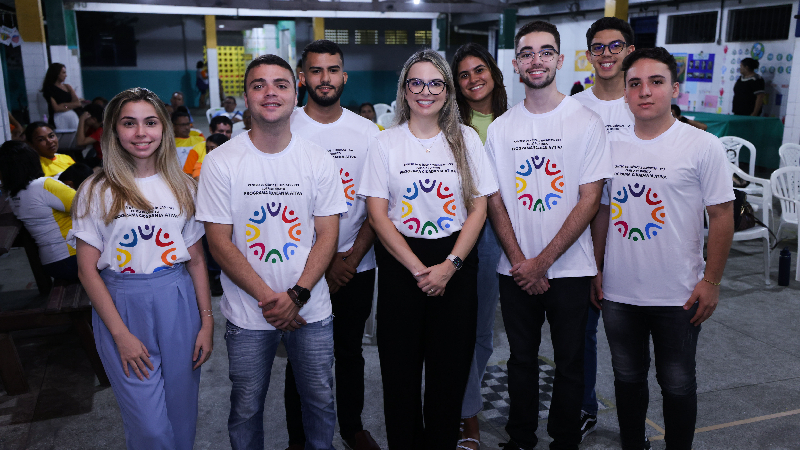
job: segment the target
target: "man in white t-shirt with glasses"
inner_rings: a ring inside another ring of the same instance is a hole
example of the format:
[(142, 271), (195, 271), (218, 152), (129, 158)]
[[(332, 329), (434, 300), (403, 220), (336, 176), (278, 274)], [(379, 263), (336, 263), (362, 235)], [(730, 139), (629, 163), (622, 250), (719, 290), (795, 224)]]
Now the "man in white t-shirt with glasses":
[(547, 429), (552, 438), (551, 449), (577, 449), (581, 439), (579, 422), (583, 391), (583, 369), (584, 335), (591, 279), (598, 273), (588, 224), (597, 212), (604, 180), (611, 176), (610, 156), (603, 122), (597, 114), (558, 91), (554, 82), (557, 70), (561, 68), (565, 56), (559, 54), (560, 37), (556, 26), (542, 21), (535, 21), (522, 26), (515, 38), (516, 59), (512, 63), (525, 84), (526, 98), (489, 125), (486, 149), (495, 166), (501, 191), (489, 197), (489, 215), (504, 252), (499, 264), (501, 309), (511, 352), (508, 364), (510, 408), (506, 429), (510, 438), (505, 450), (532, 449), (537, 445), (538, 409), (538, 352), (544, 320), (549, 320), (556, 368)]
[[(296, 109), (291, 117), (291, 128), (293, 132), (325, 148), (335, 161), (341, 181), (339, 188), (345, 195), (348, 211), (340, 216), (338, 248), (330, 261), (325, 277), (329, 288), (334, 317), (334, 346), (337, 411), (340, 434), (347, 448), (357, 450), (380, 450), (369, 431), (364, 430), (361, 418), (364, 402), (364, 377), (365, 361), (362, 354), (362, 340), (366, 322), (371, 313), (376, 267), (373, 245), (375, 233), (369, 224), (364, 198), (356, 195), (362, 176), (366, 156), (372, 137), (380, 131), (373, 122), (341, 107), (340, 100), (347, 81), (342, 50), (336, 43), (326, 40), (317, 40), (306, 46), (302, 54), (302, 70), (299, 81), (307, 88), (308, 100), (304, 107)], [(289, 450), (303, 450), (305, 441), (302, 424), (301, 404), (290, 364), (287, 364), (285, 400), (289, 435)]]
[(292, 67), (276, 55), (262, 55), (249, 64), (245, 74), (245, 101), (252, 114), (253, 127), (222, 145), (205, 158), (198, 194), (196, 219), (204, 222), (211, 252), (223, 271), (222, 282), (224, 294), (219, 307), (227, 320), (225, 337), (229, 360), (229, 377), (232, 383), (231, 408), (228, 424), (230, 442), (233, 449), (264, 448), (264, 406), (272, 365), (279, 341), (286, 347), (303, 404), (303, 425), (306, 437), (306, 449), (333, 450), (332, 442), (336, 419), (333, 395), (333, 320), (329, 289), (322, 276), (336, 250), (340, 214), (348, 211), (335, 161), (326, 150), (290, 131), (290, 118), (297, 98)]
[[(658, 384), (662, 391), (665, 441), (669, 449), (691, 450), (697, 413), (696, 352), (700, 326), (714, 312), (719, 300), (719, 287), (733, 235), (733, 190), (724, 148), (715, 136), (676, 120), (671, 113), (671, 100), (678, 97), (677, 62), (665, 48), (637, 49), (623, 61), (626, 100), (635, 118), (634, 130), (610, 136), (614, 170), (608, 197), (603, 199), (610, 211), (606, 225), (607, 237), (598, 240), (597, 245), (606, 244), (602, 287), (597, 295), (602, 301), (605, 330), (612, 356), (616, 402), (622, 450), (641, 449), (649, 400), (648, 373), (650, 366), (649, 340), (652, 335)], [(703, 225), (704, 207), (708, 212), (707, 260), (703, 259), (704, 234)]]

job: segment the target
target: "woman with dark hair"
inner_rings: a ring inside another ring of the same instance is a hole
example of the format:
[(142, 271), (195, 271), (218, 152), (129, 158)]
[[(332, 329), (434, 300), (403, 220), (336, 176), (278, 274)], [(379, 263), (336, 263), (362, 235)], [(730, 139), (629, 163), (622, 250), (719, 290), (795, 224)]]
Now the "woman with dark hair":
[(4, 190), (8, 195), (11, 208), (16, 217), (22, 222), (37, 244), (43, 268), (48, 275), (55, 278), (73, 280), (78, 278), (78, 268), (75, 248), (68, 245), (65, 238), (72, 227), (70, 215), (72, 202), (76, 191), (57, 180), (44, 175), (37, 153), (26, 142), (14, 141), (7, 141), (0, 148), (0, 177)]
[[(416, 53), (406, 62), (398, 82), (396, 125), (376, 135), (369, 150), (359, 194), (366, 197), (369, 220), (379, 239), (374, 246), (381, 275), (378, 280), (379, 303), (377, 313), (381, 321), (378, 345), (384, 392), (384, 405), (387, 439), (391, 449), (439, 450), (455, 448), (458, 440), (461, 405), (474, 349), (477, 309), (477, 252), (475, 244), (486, 217), (487, 196), (498, 190), (488, 157), (475, 130), (460, 124), (452, 71), (437, 51), (425, 50)], [(424, 405), (421, 401), (423, 363), (425, 367)]]
[(27, 142), (35, 152), (39, 155), (41, 167), (44, 172), (44, 176), (54, 176), (59, 174), (76, 162), (68, 155), (57, 153), (59, 146), (59, 141), (54, 131), (45, 122), (33, 122), (26, 127), (25, 132), (25, 137)]
[[(83, 99), (79, 98), (72, 87), (64, 82), (67, 76), (66, 68), (63, 64), (57, 63), (53, 63), (49, 67), (45, 75), (41, 91), (48, 104), (48, 109), (49, 125), (59, 134), (75, 133), (77, 129), (79, 121), (79, 117), (74, 110), (82, 106)], [(71, 146), (71, 142), (66, 144), (70, 144), (65, 146)]]
[[(480, 442), (480, 434), (477, 415), (483, 408), (483, 401), (480, 391), (482, 378), (488, 361), (493, 351), (493, 331), (495, 312), (499, 296), (499, 278), (496, 270), (501, 253), (501, 249), (489, 221), (487, 219), (477, 242), (479, 262), (477, 274), (478, 284), (478, 306), (476, 340), (470, 372), (461, 410), (462, 424), (462, 432), (458, 446), (463, 449), (478, 449)], [(458, 85), (456, 96), (462, 121), (477, 130), (482, 142), (485, 143), (487, 130), (492, 121), (503, 114), (507, 109), (507, 96), (504, 85), (502, 73), (495, 61), (486, 49), (476, 43), (469, 43), (462, 46), (456, 51), (452, 64), (452, 69)]]
[(759, 62), (752, 58), (743, 58), (740, 64), (740, 71), (741, 75), (734, 85), (734, 95), (732, 103), (732, 111), (734, 115), (741, 115), (760, 116), (765, 96), (765, 82), (761, 76), (757, 73), (759, 66)]

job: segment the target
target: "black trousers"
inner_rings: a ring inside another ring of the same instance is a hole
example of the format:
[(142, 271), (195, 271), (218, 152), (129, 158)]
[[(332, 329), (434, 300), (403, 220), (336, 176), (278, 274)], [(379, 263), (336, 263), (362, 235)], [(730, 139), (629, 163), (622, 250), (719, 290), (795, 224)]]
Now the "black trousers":
[(502, 314), (511, 352), (508, 364), (508, 383), (510, 403), (509, 418), (506, 430), (512, 440), (525, 447), (534, 447), (537, 443), (539, 391), (538, 352), (541, 341), (541, 329), (545, 319), (549, 321), (556, 367), (547, 430), (553, 441), (549, 448), (577, 450), (581, 439), (580, 426), (580, 413), (583, 395), (584, 359), (584, 339), (589, 301), (590, 277), (551, 279), (549, 290), (540, 295), (529, 295), (518, 286), (511, 276), (500, 275), (500, 297)]
[[(462, 403), (475, 345), (477, 320), (477, 249), (473, 247), (462, 268), (448, 281), (444, 296), (429, 297), (418, 288), (413, 275), (380, 244), (376, 244), (376, 255), (380, 272), (378, 283), (379, 294), (377, 335), (384, 394), (384, 409), (387, 438), (390, 450), (431, 450), (454, 449), (458, 439)], [(439, 239), (405, 238), (412, 250), (426, 267), (443, 262), (454, 246), (458, 233)], [(423, 364), (425, 372), (424, 404), (422, 400), (422, 380)]]
[[(365, 363), (362, 353), (362, 338), (367, 320), (371, 312), (376, 271), (373, 269), (358, 273), (343, 287), (331, 296), (333, 318), (336, 400), (337, 416), (341, 437), (345, 439), (353, 439), (355, 434), (363, 429), (361, 418), (364, 402), (364, 371)], [(286, 409), (286, 417), (290, 445), (297, 444), (301, 445), (305, 443), (305, 436), (302, 423), (301, 403), (290, 363), (287, 360), (285, 390), (284, 394)]]

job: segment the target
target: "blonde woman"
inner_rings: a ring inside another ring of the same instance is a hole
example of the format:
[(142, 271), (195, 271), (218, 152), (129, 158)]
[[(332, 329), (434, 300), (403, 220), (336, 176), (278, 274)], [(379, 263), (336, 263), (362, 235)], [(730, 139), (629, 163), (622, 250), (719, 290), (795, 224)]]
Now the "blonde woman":
[[(453, 78), (447, 62), (436, 51), (426, 50), (414, 54), (405, 64), (398, 84), (397, 103), (397, 125), (377, 135), (368, 155), (359, 194), (366, 197), (370, 223), (377, 233), (376, 255), (380, 272), (378, 314), (380, 325), (378, 342), (384, 391), (384, 408), (389, 449), (455, 449), (459, 436), (460, 411), (475, 342), (477, 311), (477, 252), (474, 246), (486, 217), (486, 197), (498, 188), (477, 132), (460, 123)], [(421, 401), (423, 363), (425, 367), (425, 390), (424, 407)]]
[(73, 212), (73, 228), (68, 237), (77, 249), (79, 277), (92, 302), (95, 342), (122, 413), (128, 449), (192, 449), (195, 436), (200, 367), (211, 355), (213, 327), (209, 288), (201, 241), (203, 226), (194, 220), (196, 184), (178, 165), (172, 127), (163, 104), (154, 93), (141, 87), (120, 92), (109, 104), (105, 116), (102, 144), (104, 151), (103, 169), (81, 186)]

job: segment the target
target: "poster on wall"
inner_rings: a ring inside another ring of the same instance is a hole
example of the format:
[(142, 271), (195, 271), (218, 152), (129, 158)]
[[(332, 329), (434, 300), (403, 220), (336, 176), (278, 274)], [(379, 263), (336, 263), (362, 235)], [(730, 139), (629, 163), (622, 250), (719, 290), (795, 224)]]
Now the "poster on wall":
[(700, 54), (689, 54), (688, 57), (686, 72), (686, 80), (688, 81), (705, 82), (710, 83), (713, 81), (713, 77), (715, 54), (709, 54), (705, 55), (701, 52)]
[(674, 53), (672, 54), (675, 59), (677, 63), (678, 83), (683, 84), (686, 80), (686, 71), (688, 56), (688, 54), (684, 53)]
[(580, 71), (591, 72), (593, 68), (591, 64), (586, 57), (586, 52), (582, 50), (575, 50), (575, 70), (576, 72)]

